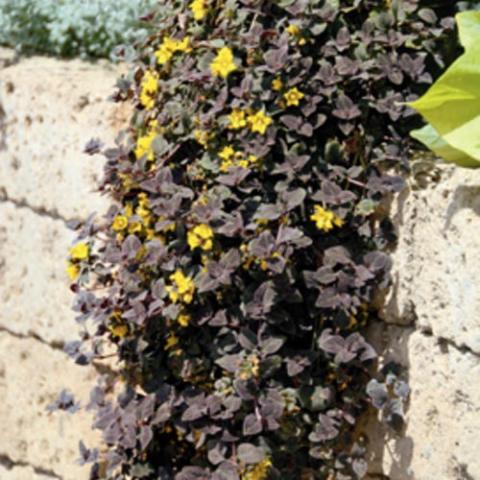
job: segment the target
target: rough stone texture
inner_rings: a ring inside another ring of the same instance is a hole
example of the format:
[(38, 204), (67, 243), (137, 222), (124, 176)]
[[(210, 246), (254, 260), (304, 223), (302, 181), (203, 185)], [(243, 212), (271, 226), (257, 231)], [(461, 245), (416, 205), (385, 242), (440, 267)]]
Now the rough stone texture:
[(66, 360), (64, 353), (41, 343), (37, 339), (15, 338), (10, 333), (0, 332), (0, 416), (3, 432), (0, 436), (0, 457), (5, 456), (13, 463), (26, 464), (31, 467), (58, 475), (64, 480), (78, 480), (87, 477), (84, 467), (77, 466), (75, 461), (78, 457), (78, 442), (80, 438), (92, 441), (97, 437), (91, 432), (89, 415), (82, 411), (73, 415), (63, 412), (48, 413), (45, 408), (56, 399), (60, 391), (65, 388), (72, 392), (83, 405), (87, 404), (89, 391), (95, 380), (96, 371), (83, 367), (77, 366)]
[(127, 111), (105, 100), (112, 90), (118, 71), (105, 65), (93, 65), (76, 61), (66, 62), (42, 58), (23, 59), (18, 63), (11, 51), (0, 49), (0, 306), (0, 422), (2, 429), (0, 436), (0, 480), (45, 480), (55, 478), (66, 480), (88, 480), (88, 468), (76, 465), (80, 438), (90, 447), (98, 443), (97, 433), (91, 431), (91, 418), (84, 412), (73, 415), (63, 412), (47, 413), (46, 408), (63, 389), (69, 389), (84, 406), (97, 375), (96, 370), (75, 365), (60, 349), (62, 342), (76, 338), (76, 324), (70, 307), (73, 299), (65, 272), (65, 259), (74, 234), (65, 227), (65, 220), (75, 217), (85, 218), (91, 211), (103, 212), (107, 202), (95, 192), (104, 161), (102, 156), (91, 157), (81, 152), (89, 138), (100, 137), (107, 145), (111, 144), (117, 132), (126, 123)]
[(462, 169), (450, 166), (438, 167), (441, 181), (429, 184), (425, 189), (405, 191), (394, 205), (394, 220), (399, 230), (399, 244), (393, 255), (394, 271), (394, 284), (388, 299), (384, 314), (386, 321), (396, 323), (416, 323), (417, 327), (432, 332), (434, 336), (449, 339), (459, 346), (465, 346), (480, 354), (480, 239), (480, 170)]
[(386, 329), (382, 325), (383, 339), (379, 334), (377, 325), (376, 343), (383, 352), (383, 362), (396, 361), (408, 367), (408, 380), (412, 390), (407, 415), (407, 423), (405, 431), (400, 437), (393, 435), (376, 422), (370, 434), (372, 443), (371, 460), (371, 471), (384, 473), (390, 480), (461, 480), (480, 479), (480, 458), (478, 454), (480, 443), (478, 436), (480, 425), (480, 385), (474, 379), (480, 378), (480, 358), (473, 354), (463, 352), (415, 329), (391, 326)]
[(480, 437), (480, 383), (480, 288), (480, 171), (441, 166), (437, 170), (440, 179), (424, 188), (407, 190), (395, 201), (393, 212), (399, 235), (398, 247), (394, 253), (394, 282), (383, 313), (384, 320), (397, 325), (378, 324), (371, 330), (371, 339), (381, 353), (382, 364), (393, 360), (407, 367), (408, 380), (412, 390), (406, 417), (407, 421), (405, 430), (399, 438), (377, 424), (370, 426), (371, 454), (371, 479), (407, 480), (480, 480)]
[(0, 464), (0, 478), (3, 480), (52, 480), (52, 476), (47, 476), (36, 472), (32, 467), (28, 466), (12, 466), (8, 468)]
[(26, 207), (18, 207), (10, 202), (0, 203), (0, 305), (0, 327), (22, 335), (35, 335), (47, 342), (61, 342), (76, 339), (76, 326), (72, 319), (71, 305), (72, 301), (72, 294), (69, 289), (69, 283), (65, 270), (67, 252), (73, 236), (72, 232), (66, 228), (62, 221), (39, 215)]
[(95, 137), (100, 138), (107, 144), (112, 144), (120, 127), (124, 125), (128, 113), (125, 106), (119, 106), (106, 99), (112, 94), (118, 70), (104, 64), (97, 66), (78, 61), (62, 62), (54, 59), (34, 57), (3, 68), (0, 72), (0, 113), (3, 126), (0, 136), (0, 184), (9, 198), (27, 201), (30, 206), (56, 212), (65, 218), (84, 217), (93, 211), (103, 212), (106, 199), (94, 193), (103, 168), (103, 156), (90, 156), (82, 153), (87, 141)]

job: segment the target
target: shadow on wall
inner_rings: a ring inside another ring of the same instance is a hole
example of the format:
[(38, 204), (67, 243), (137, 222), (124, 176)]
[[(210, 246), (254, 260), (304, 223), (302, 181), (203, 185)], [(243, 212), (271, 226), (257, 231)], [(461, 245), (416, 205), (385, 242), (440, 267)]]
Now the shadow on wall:
[[(382, 294), (379, 305), (387, 305), (383, 308), (382, 317), (388, 316), (390, 321), (397, 324), (391, 325), (380, 319), (372, 322), (366, 334), (368, 340), (374, 347), (377, 352), (379, 360), (378, 365), (378, 371), (389, 363), (394, 362), (402, 367), (402, 379), (409, 383), (410, 360), (409, 355), (409, 338), (415, 329), (408, 326), (413, 324), (416, 316), (413, 303), (407, 308), (398, 304), (398, 290), (400, 286), (399, 272), (392, 271), (392, 284), (387, 294)], [(375, 411), (371, 411), (366, 426), (368, 446), (367, 458), (369, 465), (368, 480), (415, 480), (411, 465), (413, 457), (414, 443), (413, 439), (407, 435), (405, 424), (401, 432), (396, 432), (382, 421), (381, 416)], [(404, 207), (409, 194), (409, 189), (405, 188), (395, 199), (396, 209), (393, 213), (392, 218), (398, 236), (405, 225)], [(409, 406), (407, 402), (406, 408), (408, 412)]]
[[(378, 418), (376, 412), (371, 412), (367, 428), (368, 446), (369, 480), (416, 480), (411, 467), (414, 448), (414, 441), (406, 432), (406, 427), (399, 433), (395, 432)], [(409, 382), (408, 371), (410, 367), (408, 345), (410, 336), (415, 329), (393, 326), (387, 326), (380, 321), (371, 325), (367, 336), (371, 344), (376, 348), (380, 361), (379, 367), (382, 368), (386, 364), (393, 361), (404, 367), (404, 380)]]

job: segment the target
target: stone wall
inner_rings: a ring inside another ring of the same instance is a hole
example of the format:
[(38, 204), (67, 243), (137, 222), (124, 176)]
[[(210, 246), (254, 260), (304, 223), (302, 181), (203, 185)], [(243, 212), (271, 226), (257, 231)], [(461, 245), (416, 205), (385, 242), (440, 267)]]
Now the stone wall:
[[(45, 409), (63, 388), (69, 388), (84, 405), (97, 371), (73, 365), (61, 352), (62, 344), (76, 336), (64, 260), (73, 235), (64, 225), (70, 218), (84, 218), (92, 211), (104, 211), (106, 201), (94, 191), (104, 159), (81, 154), (86, 141), (95, 136), (111, 144), (116, 131), (125, 123), (128, 112), (106, 101), (118, 73), (109, 66), (33, 58), (1, 67), (9, 53), (0, 50), (0, 394), (0, 422), (3, 429), (0, 439), (0, 480), (87, 479), (87, 472), (76, 465), (78, 439), (97, 440), (90, 428), (91, 419), (85, 414), (72, 416), (66, 413), (48, 414)], [(480, 171), (464, 170), (446, 166), (435, 169), (422, 189), (415, 183), (394, 202), (392, 212), (400, 237), (394, 257), (393, 285), (382, 313), (384, 322), (373, 325), (370, 334), (384, 362), (393, 359), (406, 366), (412, 391), (405, 430), (399, 438), (373, 421), (369, 431), (372, 480), (480, 480), (480, 382), (480, 180)]]
[(112, 91), (118, 72), (107, 65), (92, 65), (77, 61), (63, 62), (46, 58), (32, 58), (14, 62), (10, 52), (3, 49), (0, 53), (0, 396), (0, 480), (45, 480), (49, 478), (60, 478), (64, 480), (81, 480), (89, 478), (87, 470), (75, 464), (78, 455), (78, 442), (82, 438), (91, 443), (97, 440), (90, 427), (91, 421), (87, 414), (47, 413), (46, 407), (55, 400), (61, 390), (67, 387), (84, 406), (97, 374), (96, 369), (77, 366), (64, 355), (62, 348), (63, 342), (75, 339), (77, 331), (71, 307), (72, 298), (65, 270), (65, 260), (74, 235), (66, 227), (66, 221), (75, 218), (84, 218), (93, 211), (103, 212), (106, 207), (105, 199), (94, 190), (103, 168), (103, 157), (82, 154), (85, 143), (93, 136), (112, 144), (115, 134), (127, 119), (125, 110), (106, 100)]
[(434, 169), (426, 186), (422, 188), (414, 183), (395, 200), (392, 213), (399, 235), (398, 245), (393, 255), (393, 285), (387, 297), (383, 315), (385, 323), (374, 325), (371, 332), (372, 339), (381, 353), (383, 363), (393, 360), (405, 365), (412, 391), (407, 413), (407, 425), (401, 437), (397, 437), (375, 425), (370, 432), (372, 445), (371, 454), (373, 478), (395, 480), (480, 480), (480, 282), (480, 170), (469, 170), (444, 165)]

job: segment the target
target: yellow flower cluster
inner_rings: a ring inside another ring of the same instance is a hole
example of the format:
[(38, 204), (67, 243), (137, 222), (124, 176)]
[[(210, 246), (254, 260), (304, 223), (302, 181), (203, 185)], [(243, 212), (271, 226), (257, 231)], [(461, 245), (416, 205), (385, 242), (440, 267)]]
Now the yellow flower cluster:
[(192, 251), (193, 250), (199, 247), (204, 251), (208, 251), (212, 249), (213, 245), (213, 241), (214, 233), (210, 226), (205, 224), (200, 224), (202, 225), (198, 225), (188, 232), (187, 237), (187, 241)]
[(299, 106), (300, 100), (304, 98), (304, 94), (295, 87), (290, 89), (283, 95), (286, 102), (287, 106)]
[(88, 259), (90, 252), (89, 246), (83, 242), (79, 242), (72, 247), (69, 251), (70, 255), (70, 261), (67, 262), (66, 272), (70, 280), (74, 281), (77, 277), (80, 271), (80, 266), (79, 268), (78, 262)]
[(152, 70), (147, 70), (144, 75), (141, 82), (140, 98), (140, 102), (147, 110), (151, 110), (154, 106), (157, 93), (159, 88), (158, 83), (159, 77), (158, 73)]
[(225, 78), (231, 73), (237, 69), (237, 66), (234, 61), (234, 57), (231, 49), (227, 47), (222, 47), (219, 51), (214, 59), (210, 65), (211, 73), (215, 76), (219, 76)]
[(237, 166), (244, 168), (247, 168), (257, 163), (258, 159), (255, 155), (248, 155), (246, 158), (243, 153), (238, 151), (234, 150), (231, 145), (227, 145), (219, 152), (218, 156), (222, 159), (222, 163), (220, 165), (220, 171), (224, 173), (228, 171), (230, 167)]
[(250, 467), (241, 475), (241, 480), (263, 480), (267, 479), (272, 464), (271, 460), (267, 457), (260, 462), (256, 464), (252, 467)]
[(159, 65), (163, 65), (171, 60), (171, 59), (176, 52), (187, 52), (191, 51), (190, 42), (189, 37), (185, 37), (183, 40), (179, 40), (169, 37), (164, 37), (162, 43), (159, 47), (155, 53), (156, 58)]
[(134, 152), (138, 161), (145, 155), (148, 161), (154, 161), (154, 152), (152, 146), (153, 142), (160, 132), (158, 130), (158, 120), (154, 120), (149, 123), (149, 127), (145, 135), (140, 136), (137, 140), (137, 144)]
[(342, 219), (336, 215), (331, 211), (325, 209), (319, 205), (314, 205), (314, 214), (310, 215), (310, 219), (316, 223), (316, 227), (320, 230), (322, 230), (327, 232), (331, 230), (336, 226), (338, 227), (342, 227), (344, 223), (343, 219)]
[(181, 270), (177, 270), (169, 277), (173, 284), (174, 285), (167, 286), (166, 289), (170, 299), (174, 303), (180, 301), (184, 303), (189, 304), (193, 301), (193, 297), (195, 292), (195, 284), (191, 277), (187, 277)]
[(228, 117), (229, 123), (228, 129), (237, 130), (248, 126), (252, 132), (256, 132), (261, 134), (265, 134), (267, 128), (272, 123), (272, 119), (262, 110), (253, 113), (249, 110), (245, 111), (234, 107)]
[(208, 3), (204, 0), (193, 0), (193, 1), (190, 5), (194, 18), (197, 21), (201, 21), (206, 16), (208, 12), (206, 3)]
[[(124, 210), (124, 213), (117, 215), (112, 222), (111, 228), (120, 235), (122, 239), (125, 232), (130, 234), (141, 233), (145, 234), (145, 238), (148, 240), (155, 238), (161, 239), (161, 237), (155, 234), (155, 231), (152, 225), (155, 221), (149, 206), (149, 202), (147, 194), (143, 192), (138, 194), (138, 205), (134, 211), (131, 203), (127, 203)], [(130, 219), (134, 214), (140, 217), (140, 221)]]

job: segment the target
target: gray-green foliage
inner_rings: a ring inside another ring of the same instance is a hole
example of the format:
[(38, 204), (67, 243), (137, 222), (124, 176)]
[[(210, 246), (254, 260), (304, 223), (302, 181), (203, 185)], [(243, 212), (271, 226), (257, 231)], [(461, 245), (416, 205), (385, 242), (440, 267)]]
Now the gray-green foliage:
[(158, 1), (152, 0), (0, 0), (0, 44), (8, 45), (22, 51), (34, 51), (63, 56), (100, 57), (109, 57), (117, 45), (130, 43), (145, 33), (145, 28), (138, 18), (147, 13)]

